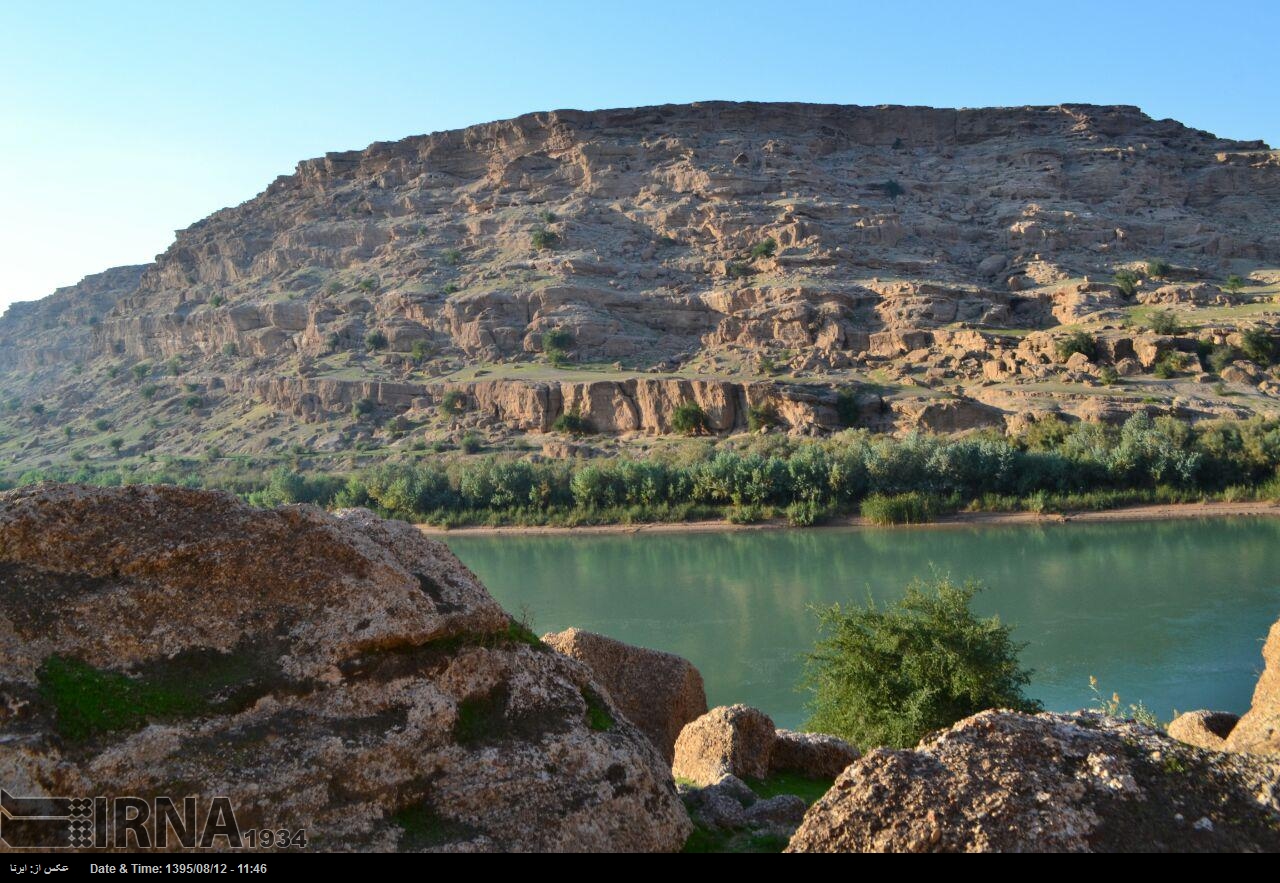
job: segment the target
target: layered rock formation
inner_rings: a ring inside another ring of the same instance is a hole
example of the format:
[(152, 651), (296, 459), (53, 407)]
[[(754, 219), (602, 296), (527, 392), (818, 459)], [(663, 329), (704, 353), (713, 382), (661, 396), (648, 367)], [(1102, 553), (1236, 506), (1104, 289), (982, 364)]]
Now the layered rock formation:
[(1026, 715), (990, 710), (966, 719), (943, 733), (927, 738), (914, 750), (874, 749), (848, 768), (807, 814), (787, 849), (791, 852), (1016, 852), (1277, 851), (1280, 847), (1280, 763), (1262, 757), (1201, 751), (1138, 724), (1087, 713)]
[[(601, 433), (665, 433), (673, 404), (697, 400), (721, 433), (743, 428), (745, 409), (766, 401), (782, 426), (805, 431), (835, 428), (832, 387), (853, 385), (889, 402), (862, 415), (872, 429), (1001, 427), (1023, 412), (1059, 408), (1077, 416), (1120, 415), (1146, 405), (1198, 416), (1272, 408), (1275, 377), (1241, 378), (1230, 401), (1191, 384), (1159, 386), (1142, 397), (1095, 398), (1098, 366), (1123, 363), (1137, 344), (1115, 322), (1135, 303), (1221, 309), (1239, 299), (1217, 285), (1235, 271), (1257, 290), (1280, 259), (1280, 161), (1263, 143), (1229, 141), (1124, 107), (1064, 106), (966, 110), (715, 102), (595, 112), (555, 111), (305, 160), (254, 199), (193, 224), (151, 266), (108, 271), (36, 304), (16, 304), (0, 323), (0, 385), (7, 396), (89, 421), (104, 410), (138, 413), (127, 378), (132, 367), (174, 362), (171, 374), (156, 373), (153, 419), (168, 401), (169, 431), (147, 433), (153, 450), (179, 452), (211, 417), (240, 428), (225, 444), (244, 451), (290, 431), (259, 413), (334, 423), (349, 420), (352, 399), (382, 401), (388, 417), (434, 401), (433, 384), (449, 384), (476, 398), (476, 425), (494, 431), (545, 432), (561, 414), (581, 411)], [(1109, 340), (1097, 362), (1066, 367), (1053, 357), (1055, 327), (1093, 321)], [(1140, 279), (1136, 301), (1109, 282), (1116, 269), (1140, 269), (1153, 256), (1172, 262), (1171, 279)], [(1241, 322), (1277, 324), (1251, 300), (1250, 312), (1212, 332), (1222, 338)], [(586, 365), (576, 370), (546, 367), (565, 358)], [(197, 416), (175, 404), (198, 395)]]
[(30, 795), (132, 795), (146, 799), (227, 796), (241, 828), (305, 829), (312, 850), (676, 850), (690, 831), (666, 761), (644, 734), (626, 719), (584, 665), (549, 649), (511, 619), (448, 549), (407, 526), (354, 510), (332, 516), (308, 507), (252, 510), (228, 495), (160, 487), (109, 489), (43, 485), (0, 496), (0, 782), (15, 793)]

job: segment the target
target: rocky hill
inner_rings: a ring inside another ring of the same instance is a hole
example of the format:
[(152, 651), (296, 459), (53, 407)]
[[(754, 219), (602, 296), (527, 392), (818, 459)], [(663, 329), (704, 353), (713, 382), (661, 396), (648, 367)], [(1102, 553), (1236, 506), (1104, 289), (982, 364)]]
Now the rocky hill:
[[(1207, 365), (1210, 347), (1235, 347), (1254, 326), (1270, 335), (1280, 310), (1280, 152), (1149, 118), (1135, 108), (1074, 105), (993, 109), (706, 103), (591, 112), (557, 110), (305, 160), (251, 201), (196, 222), (149, 266), (112, 269), (32, 304), (15, 304), (0, 321), (0, 456), (19, 469), (101, 454), (112, 438), (126, 454), (255, 453), (292, 446), (329, 452), (413, 445), (479, 431), (493, 443), (552, 430), (561, 415), (575, 414), (609, 446), (669, 431), (676, 406), (697, 401), (717, 433), (745, 430), (752, 408), (792, 431), (811, 433), (853, 424), (883, 431), (1015, 428), (1047, 412), (1111, 421), (1140, 409), (1199, 417), (1277, 412), (1280, 381), (1255, 359)], [(1089, 337), (1083, 353), (1059, 344), (1074, 331)]]

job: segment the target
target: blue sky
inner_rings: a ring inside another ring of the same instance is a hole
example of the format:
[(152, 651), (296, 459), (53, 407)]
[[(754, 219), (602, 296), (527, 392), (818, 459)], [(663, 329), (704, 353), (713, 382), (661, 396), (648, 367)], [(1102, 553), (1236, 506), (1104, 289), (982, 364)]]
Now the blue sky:
[(1225, 7), (1202, 2), (884, 2), (796, 0), (785, 2), (483, 2), (282, 2), (0, 2), (0, 304), (37, 297), (108, 266), (148, 261), (172, 241), (173, 232), (219, 208), (249, 199), (300, 159), (328, 152), (545, 109), (611, 107), (711, 99), (986, 106), (1072, 102), (1124, 103), (1230, 137), (1280, 142), (1280, 76), (1275, 71), (1274, 38), (1280, 31), (1280, 3), (1240, 0)]

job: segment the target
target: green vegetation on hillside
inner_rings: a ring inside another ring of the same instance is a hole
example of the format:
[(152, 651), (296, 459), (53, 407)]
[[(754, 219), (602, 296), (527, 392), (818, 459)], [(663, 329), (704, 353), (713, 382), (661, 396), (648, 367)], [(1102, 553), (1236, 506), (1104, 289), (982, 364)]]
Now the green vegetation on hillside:
[[(1190, 426), (1174, 418), (1138, 414), (1120, 427), (1042, 419), (1017, 439), (984, 433), (959, 438), (915, 433), (900, 439), (853, 429), (822, 440), (794, 440), (775, 433), (724, 442), (688, 441), (662, 446), (644, 459), (533, 460), (514, 453), (462, 456), (423, 452), (391, 462), (331, 472), (310, 467), (303, 461), (263, 468), (248, 460), (176, 459), (123, 463), (80, 462), (0, 477), (0, 488), (48, 479), (101, 485), (164, 483), (227, 488), (262, 506), (304, 502), (325, 506), (366, 506), (387, 516), (444, 526), (624, 523), (728, 517), (752, 521), (784, 516), (795, 525), (817, 524), (832, 516), (861, 513), (876, 523), (918, 522), (959, 510), (1042, 512), (1107, 508), (1131, 503), (1193, 501), (1217, 494), (1236, 500), (1280, 498), (1280, 420), (1216, 421)], [(461, 453), (476, 454), (485, 448), (481, 436), (469, 433), (457, 443)], [(110, 441), (117, 452), (124, 444), (118, 436)]]

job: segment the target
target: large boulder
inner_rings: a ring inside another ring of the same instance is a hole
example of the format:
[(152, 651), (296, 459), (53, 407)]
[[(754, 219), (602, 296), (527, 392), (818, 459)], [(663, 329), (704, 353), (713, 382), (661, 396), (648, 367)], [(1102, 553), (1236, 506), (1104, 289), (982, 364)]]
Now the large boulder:
[(669, 653), (637, 647), (593, 633), (571, 628), (561, 632), (545, 635), (542, 640), (555, 650), (584, 664), (627, 719), (637, 725), (656, 745), (669, 763), (673, 760), (675, 743), (684, 726), (707, 712), (707, 703), (702, 678), (696, 667), (681, 657)]
[(1280, 620), (1271, 627), (1263, 649), (1264, 669), (1255, 688), (1250, 709), (1239, 721), (1231, 731), (1224, 744), (1224, 750), (1268, 754), (1280, 754)]
[(814, 779), (833, 779), (861, 756), (859, 750), (841, 738), (825, 734), (796, 732), (784, 729), (778, 729), (770, 754), (770, 771), (776, 773), (792, 773)]
[(713, 785), (726, 775), (755, 779), (766, 778), (770, 771), (770, 760), (775, 738), (775, 729), (772, 719), (762, 711), (742, 704), (714, 708), (686, 726), (675, 743), (673, 770), (676, 777), (703, 786)]
[(1280, 851), (1280, 762), (1260, 757), (1202, 751), (1141, 725), (1090, 713), (1029, 715), (988, 710), (924, 740), (915, 750), (874, 749), (848, 768), (809, 812), (787, 848), (792, 852), (1005, 851)]
[(383, 521), (360, 509), (333, 516), (310, 507), (253, 510), (229, 495), (160, 487), (101, 489), (45, 484), (0, 495), (0, 780), (14, 794), (164, 797), (229, 797), (240, 828), (306, 829), (311, 850), (675, 850), (691, 830), (664, 758), (610, 701), (583, 664), (551, 651), (511, 620), (448, 549), (405, 524)]
[(1169, 736), (1191, 745), (1209, 750), (1222, 751), (1227, 737), (1238, 722), (1240, 717), (1232, 713), (1201, 710), (1181, 714), (1168, 724), (1167, 731)]

